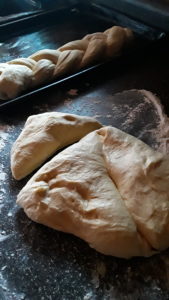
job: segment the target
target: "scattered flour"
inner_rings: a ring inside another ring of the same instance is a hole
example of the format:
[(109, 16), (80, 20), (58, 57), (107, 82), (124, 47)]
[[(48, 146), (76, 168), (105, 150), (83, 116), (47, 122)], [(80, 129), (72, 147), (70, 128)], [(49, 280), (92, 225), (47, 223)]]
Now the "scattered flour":
[[(153, 147), (157, 150), (165, 154), (169, 152), (169, 119), (165, 113), (163, 106), (160, 100), (152, 93), (148, 91), (144, 90), (128, 90), (121, 93), (117, 93), (114, 97), (118, 97), (118, 94), (122, 98), (123, 96), (129, 98), (130, 92), (133, 99), (135, 95), (137, 101), (137, 94), (140, 94), (143, 100), (143, 102), (137, 104), (137, 102), (135, 104), (134, 108), (128, 104), (120, 103), (112, 105), (112, 115), (117, 116), (122, 120), (121, 127), (124, 131), (131, 127), (140, 117), (140, 115), (146, 115), (150, 112), (147, 111), (148, 107), (154, 107), (154, 113), (156, 116), (157, 126), (153, 129), (149, 129), (152, 128), (151, 123), (147, 123), (147, 126), (144, 127), (138, 138), (140, 138), (147, 133), (154, 137), (154, 139), (156, 142)], [(150, 106), (147, 105), (150, 104)]]
[(132, 111), (130, 107), (129, 113), (126, 120), (123, 122), (123, 126), (127, 126), (133, 123), (133, 122), (137, 117), (138, 113), (139, 114), (143, 109), (144, 111), (145, 103), (141, 103), (133, 109), (132, 108)]
[(94, 298), (93, 292), (88, 292), (83, 298), (83, 300), (93, 300)]
[(68, 98), (69, 99), (65, 99), (64, 104), (64, 106), (68, 107), (66, 108), (71, 108), (72, 100)]
[(92, 117), (96, 119), (102, 117), (101, 115), (97, 114)]
[(7, 143), (9, 136), (12, 130), (14, 130), (14, 126), (4, 125), (0, 125), (0, 151), (4, 148), (6, 143)]
[(149, 103), (152, 103), (154, 106), (159, 117), (159, 121), (157, 129), (152, 130), (153, 133), (156, 137), (157, 141), (159, 141), (159, 145), (157, 148), (157, 150), (164, 153), (164, 154), (169, 153), (169, 119), (167, 115), (165, 113), (162, 105), (160, 99), (159, 99), (154, 95), (151, 92), (144, 90), (139, 91), (144, 95), (144, 99)]
[(5, 235), (7, 234), (3, 232), (0, 232), (0, 242), (3, 242), (4, 240), (8, 240), (7, 239), (12, 237), (14, 235), (12, 234)]

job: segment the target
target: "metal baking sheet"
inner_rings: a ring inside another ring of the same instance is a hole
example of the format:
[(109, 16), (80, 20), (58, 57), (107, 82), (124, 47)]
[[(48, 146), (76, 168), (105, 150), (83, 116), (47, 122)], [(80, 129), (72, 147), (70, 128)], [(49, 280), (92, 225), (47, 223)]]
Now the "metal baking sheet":
[[(116, 18), (110, 19), (112, 18), (107, 19), (100, 16), (100, 11), (92, 10), (92, 14), (88, 15), (88, 21), (86, 24), (86, 19), (89, 7), (84, 9), (84, 13), (82, 13), (82, 8), (80, 5), (79, 9), (69, 5), (68, 8), (60, 8), (44, 12), (44, 11), (36, 14), (23, 20), (20, 20), (16, 22), (7, 23), (3, 26), (0, 26), (1, 40), (0, 48), (1, 56), (1, 62), (5, 62), (18, 57), (26, 57), (39, 50), (47, 48), (55, 49), (67, 42), (75, 39), (79, 39), (88, 33), (99, 31), (102, 31), (116, 24), (118, 25), (131, 27), (135, 33), (135, 41), (127, 51), (121, 55), (129, 55), (133, 56), (133, 53), (140, 53), (144, 48), (146, 49), (152, 42), (152, 40), (158, 40), (163, 37), (163, 33), (146, 26), (143, 24), (141, 25), (135, 22), (133, 25), (133, 20), (127, 19), (127, 20), (116, 14)], [(100, 65), (95, 65), (84, 69), (71, 75), (66, 75), (62, 78), (57, 79), (53, 82), (43, 85), (32, 90), (25, 91), (15, 99), (0, 101), (0, 110), (8, 109), (8, 105), (12, 106), (16, 103), (21, 105), (21, 102), (29, 101), (33, 94), (37, 94), (45, 89), (48, 89), (56, 85), (58, 86), (66, 80), (69, 80), (76, 76), (81, 76), (86, 72), (88, 73), (94, 69), (99, 69)], [(118, 59), (114, 57), (113, 63)], [(9, 38), (7, 38), (7, 33), (9, 34)], [(107, 68), (107, 64), (105, 64), (105, 69)], [(15, 32), (15, 37), (13, 36)]]

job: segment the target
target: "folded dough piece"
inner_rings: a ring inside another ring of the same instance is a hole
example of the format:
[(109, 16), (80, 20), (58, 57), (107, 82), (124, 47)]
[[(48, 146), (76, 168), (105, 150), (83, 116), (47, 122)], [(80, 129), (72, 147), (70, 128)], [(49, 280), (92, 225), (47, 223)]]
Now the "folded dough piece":
[(117, 188), (134, 220), (137, 225), (137, 229), (140, 233), (154, 249), (163, 250), (169, 246), (169, 157), (155, 151), (140, 140), (117, 129), (105, 131), (99, 130), (104, 139), (103, 150), (104, 156), (108, 172), (110, 176), (115, 183)]
[(58, 230), (71, 233), (83, 239), (89, 243), (91, 247), (104, 254), (127, 258), (134, 256), (149, 256), (169, 246), (169, 177), (168, 158), (161, 155), (139, 140), (113, 127), (104, 127), (89, 134), (77, 143), (56, 155), (51, 161), (47, 163), (35, 174), (21, 191), (18, 196), (17, 203), (24, 208), (25, 213), (33, 220)]
[(51, 112), (30, 116), (27, 120), (23, 130), (13, 145), (11, 152), (11, 168), (14, 179), (22, 179), (42, 164), (44, 161), (58, 150), (77, 141), (83, 137), (90, 132), (99, 128), (103, 126), (96, 120), (94, 118), (69, 114), (58, 112)]

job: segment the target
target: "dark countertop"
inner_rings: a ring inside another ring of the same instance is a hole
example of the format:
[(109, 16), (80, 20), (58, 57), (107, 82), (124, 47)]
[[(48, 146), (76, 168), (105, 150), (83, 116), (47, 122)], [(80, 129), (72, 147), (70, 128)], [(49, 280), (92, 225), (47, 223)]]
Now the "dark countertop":
[[(68, 82), (32, 97), (31, 101), (20, 106), (15, 106), (0, 114), (0, 262), (0, 300), (18, 300), (22, 299), (31, 300), (48, 299), (53, 300), (82, 300), (103, 300), (113, 299), (132, 300), (158, 300), (169, 299), (169, 250), (150, 258), (135, 258), (127, 260), (104, 256), (91, 249), (86, 243), (71, 235), (58, 232), (33, 222), (27, 218), (22, 209), (15, 205), (16, 196), (29, 178), (17, 182), (11, 177), (9, 156), (12, 143), (16, 139), (29, 115), (49, 111), (60, 111), (92, 116), (94, 115), (104, 124), (116, 126), (142, 139), (152, 146), (156, 146), (156, 140), (150, 129), (157, 127), (157, 116), (153, 108), (145, 104), (144, 109), (137, 110), (138, 106), (143, 101), (136, 91), (120, 93), (125, 90), (136, 89), (145, 89), (151, 91), (159, 96), (167, 113), (169, 114), (168, 96), (169, 92), (169, 57), (168, 53), (169, 43), (165, 41), (154, 45), (133, 56), (113, 62), (79, 78), (74, 79)], [(101, 30), (108, 25), (90, 21), (86, 24), (84, 20), (79, 28), (75, 19), (62, 25), (50, 28), (5, 41), (0, 47), (0, 52), (4, 55), (3, 60), (15, 57), (19, 54), (23, 55), (26, 50), (26, 55), (38, 49), (47, 45), (51, 47), (58, 41), (57, 45), (84, 35), (89, 31), (94, 32), (96, 28)], [(128, 116), (135, 112), (135, 116), (130, 122), (126, 123)], [(76, 89), (77, 95), (70, 95), (70, 89)], [(34, 47), (30, 44), (34, 41)]]

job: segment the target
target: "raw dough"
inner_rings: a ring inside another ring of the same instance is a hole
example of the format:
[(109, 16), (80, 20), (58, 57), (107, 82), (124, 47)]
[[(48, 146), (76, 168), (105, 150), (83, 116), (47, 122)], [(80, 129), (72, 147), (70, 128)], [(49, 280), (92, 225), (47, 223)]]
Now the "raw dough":
[(99, 128), (102, 126), (98, 121), (93, 118), (58, 112), (50, 112), (31, 116), (26, 120), (25, 126), (23, 130), (13, 145), (11, 152), (11, 167), (12, 173), (14, 178), (19, 180), (23, 178), (33, 171), (38, 167), (48, 158), (58, 150), (77, 141), (83, 137), (90, 132)]
[(80, 40), (69, 42), (56, 50), (46, 49), (41, 50), (33, 54), (27, 58), (18, 58), (8, 62), (0, 64), (0, 99), (4, 100), (13, 98), (19, 95), (22, 91), (36, 86), (40, 84), (48, 82), (57, 77), (69, 73), (75, 72), (80, 69), (94, 63), (104, 61), (111, 58), (116, 55), (119, 54), (122, 49), (133, 37), (132, 30), (118, 26), (114, 26), (103, 32), (90, 34)]
[(35, 174), (21, 191), (18, 196), (17, 203), (24, 208), (25, 213), (33, 220), (55, 229), (74, 234), (88, 242), (91, 247), (104, 254), (127, 258), (134, 256), (149, 256), (167, 248), (169, 244), (169, 163), (168, 157), (154, 151), (140, 140), (117, 129), (112, 127), (104, 127), (87, 135), (77, 143), (69, 147), (54, 157), (51, 161), (47, 163)]

